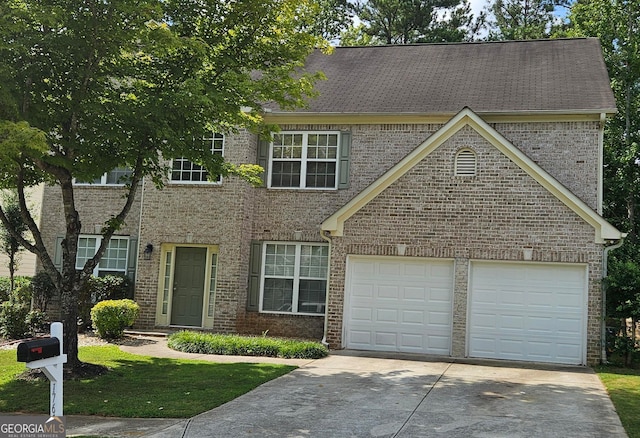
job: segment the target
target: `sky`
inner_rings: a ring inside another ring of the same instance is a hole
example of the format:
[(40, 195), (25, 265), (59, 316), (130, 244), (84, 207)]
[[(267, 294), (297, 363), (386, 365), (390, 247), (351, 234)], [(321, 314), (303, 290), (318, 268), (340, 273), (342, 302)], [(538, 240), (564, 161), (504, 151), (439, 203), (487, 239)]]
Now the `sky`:
[(469, 0), (473, 14), (474, 18), (478, 16), (480, 12), (485, 6), (487, 4), (487, 0)]

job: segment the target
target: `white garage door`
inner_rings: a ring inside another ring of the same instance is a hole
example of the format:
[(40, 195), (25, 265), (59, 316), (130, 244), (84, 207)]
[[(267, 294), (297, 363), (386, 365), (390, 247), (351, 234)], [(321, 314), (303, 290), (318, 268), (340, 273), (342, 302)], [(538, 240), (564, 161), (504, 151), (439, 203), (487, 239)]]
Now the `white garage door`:
[(410, 259), (403, 257), (364, 257), (350, 256), (348, 260), (345, 305), (345, 344), (347, 348), (356, 349), (449, 355), (451, 348), (451, 336), (453, 281), (453, 261), (446, 261), (419, 259)]
[(531, 263), (496, 263), (472, 262), (471, 269), (469, 327), (469, 356), (476, 357), (574, 364), (583, 364), (585, 360), (585, 329), (587, 286), (587, 273), (585, 265), (562, 265)]

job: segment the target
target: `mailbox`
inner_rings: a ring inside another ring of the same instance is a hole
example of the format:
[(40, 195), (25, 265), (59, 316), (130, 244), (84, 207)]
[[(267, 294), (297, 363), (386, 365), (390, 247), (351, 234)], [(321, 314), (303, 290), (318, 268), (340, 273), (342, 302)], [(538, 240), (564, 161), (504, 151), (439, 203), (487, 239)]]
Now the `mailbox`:
[(48, 338), (38, 339), (22, 342), (17, 346), (17, 362), (30, 362), (53, 357), (60, 355), (60, 342), (58, 338), (52, 337)]

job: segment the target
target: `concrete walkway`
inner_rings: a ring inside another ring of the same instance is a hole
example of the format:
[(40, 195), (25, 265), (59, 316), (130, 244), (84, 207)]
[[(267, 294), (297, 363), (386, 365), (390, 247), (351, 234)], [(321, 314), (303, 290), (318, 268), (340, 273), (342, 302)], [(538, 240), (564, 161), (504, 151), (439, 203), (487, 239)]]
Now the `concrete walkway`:
[[(372, 357), (352, 352), (336, 352), (327, 358), (313, 361), (301, 360), (260, 359), (262, 361), (296, 364), (299, 368), (224, 405), (190, 419), (123, 419), (67, 416), (68, 436), (81, 435), (124, 437), (141, 436), (163, 438), (190, 437), (402, 437), (581, 437), (627, 437), (601, 381), (590, 369), (578, 367), (547, 366), (489, 361), (468, 362), (422, 361), (410, 356), (389, 358), (382, 355)], [(120, 347), (131, 353), (165, 357), (191, 358), (215, 361), (254, 361), (258, 359), (180, 353), (168, 349), (164, 340), (156, 339), (140, 345)]]

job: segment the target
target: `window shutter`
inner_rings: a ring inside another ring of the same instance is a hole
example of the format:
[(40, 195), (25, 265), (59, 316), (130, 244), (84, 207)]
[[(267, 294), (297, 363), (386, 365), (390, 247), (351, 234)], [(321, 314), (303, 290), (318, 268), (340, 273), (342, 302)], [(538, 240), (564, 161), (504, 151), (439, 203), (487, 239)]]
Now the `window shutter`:
[(137, 252), (138, 248), (137, 244), (138, 240), (134, 238), (130, 238), (129, 240), (127, 269), (126, 274), (129, 279), (133, 281), (135, 280), (136, 267), (137, 263)]
[(60, 270), (62, 267), (62, 249), (61, 245), (64, 238), (63, 236), (58, 236), (57, 238), (56, 236), (56, 241), (54, 251), (54, 255), (53, 262), (56, 268)]
[(258, 311), (259, 309), (260, 286), (262, 258), (262, 242), (258, 241), (252, 241), (250, 251), (249, 278), (248, 286), (247, 309), (249, 311)]
[(266, 178), (267, 180), (268, 174), (267, 170), (269, 159), (269, 145), (270, 145), (269, 141), (258, 138), (257, 157), (257, 164), (261, 166), (264, 170), (264, 171), (261, 177), (263, 182), (262, 186), (267, 188), (267, 183)]
[(341, 133), (340, 140), (339, 162), (338, 165), (339, 170), (338, 181), (338, 189), (345, 189), (349, 188), (350, 182), (349, 173), (350, 175), (350, 160), (351, 138), (351, 131), (346, 131)]
[(476, 156), (475, 152), (469, 149), (463, 149), (457, 153), (455, 160), (455, 176), (476, 176)]

